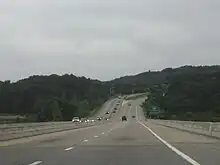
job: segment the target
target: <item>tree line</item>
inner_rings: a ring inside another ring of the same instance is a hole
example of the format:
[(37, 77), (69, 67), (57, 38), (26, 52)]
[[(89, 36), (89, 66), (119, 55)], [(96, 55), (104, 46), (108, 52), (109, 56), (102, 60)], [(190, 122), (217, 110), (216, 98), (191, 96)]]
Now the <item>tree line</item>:
[(65, 75), (61, 76), (55, 75), (48, 76), (32, 76), (26, 79), (21, 80), (15, 83), (11, 83), (10, 81), (0, 82), (0, 114), (10, 114), (26, 116), (28, 120), (35, 121), (70, 120), (74, 116), (78, 116), (82, 117), (89, 116), (92, 111), (96, 108), (103, 104), (109, 97), (109, 86), (102, 83), (102, 82), (95, 80), (91, 80), (84, 77), (77, 77), (73, 75)]
[(220, 82), (220, 71), (219, 66), (215, 66), (209, 67), (206, 66), (202, 67), (188, 67), (190, 66), (176, 69), (168, 69), (164, 71), (168, 73), (165, 81), (161, 83), (155, 85), (150, 88), (150, 92), (149, 99), (145, 101), (145, 111), (149, 111), (149, 105), (152, 104), (157, 106), (165, 112), (162, 116), (166, 119), (186, 120), (207, 121), (220, 121), (220, 90), (219, 86)]
[(72, 75), (67, 75), (60, 76), (56, 75), (44, 76), (32, 76), (14, 83), (9, 81), (0, 82), (0, 114), (8, 114), (25, 116), (25, 121), (50, 121), (71, 120), (72, 116), (87, 117), (93, 113), (108, 99), (113, 96), (124, 94), (150, 92), (149, 99), (151, 103), (142, 105), (147, 105), (147, 109), (149, 109), (150, 105), (154, 105), (164, 111), (164, 118), (171, 119), (214, 121), (220, 121), (220, 90), (219, 86), (220, 82), (220, 66), (201, 66), (197, 67), (191, 66), (184, 66), (179, 68), (167, 68), (161, 71), (149, 71), (133, 76), (127, 76), (107, 82), (102, 82), (98, 80), (93, 80), (83, 77), (79, 77)]

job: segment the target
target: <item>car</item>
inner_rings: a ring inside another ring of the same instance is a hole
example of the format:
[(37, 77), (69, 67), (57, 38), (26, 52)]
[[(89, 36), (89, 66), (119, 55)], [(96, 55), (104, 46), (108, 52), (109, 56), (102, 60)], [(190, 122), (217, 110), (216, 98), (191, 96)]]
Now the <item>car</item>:
[(79, 117), (73, 117), (72, 122), (80, 122), (80, 121)]
[(131, 106), (131, 103), (129, 103), (128, 106)]
[(89, 123), (90, 121), (91, 120), (87, 119), (86, 118), (85, 123)]
[(116, 113), (115, 109), (112, 113)]
[(97, 117), (97, 120), (100, 121), (103, 119), (101, 117)]
[(135, 118), (135, 115), (133, 115), (132, 118)]
[(122, 116), (121, 120), (123, 121), (127, 121), (127, 117), (126, 116)]
[(109, 112), (104, 113), (107, 114), (109, 114)]
[(108, 120), (110, 119), (106, 117), (105, 120), (109, 121)]
[(117, 110), (116, 106), (114, 109), (115, 110)]

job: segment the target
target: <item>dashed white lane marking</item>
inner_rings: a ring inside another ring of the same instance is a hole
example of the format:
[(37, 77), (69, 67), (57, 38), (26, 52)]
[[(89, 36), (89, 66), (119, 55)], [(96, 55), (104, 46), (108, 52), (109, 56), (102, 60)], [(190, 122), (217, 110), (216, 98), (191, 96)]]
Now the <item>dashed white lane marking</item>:
[(68, 147), (70, 148), (66, 148), (65, 151), (68, 151), (73, 149), (73, 147)]
[(83, 142), (88, 142), (88, 140), (84, 140)]
[(41, 161), (36, 161), (34, 162), (28, 165), (37, 165), (43, 162)]
[(94, 136), (94, 138), (98, 138), (98, 136)]
[(104, 135), (106, 133), (103, 132), (100, 134)]
[(191, 158), (187, 155), (182, 152), (176, 148), (174, 147), (159, 136), (148, 127), (144, 124), (142, 122), (138, 121), (141, 125), (148, 129), (152, 134), (164, 144), (178, 155), (180, 156), (191, 164), (194, 165), (200, 165), (200, 164)]

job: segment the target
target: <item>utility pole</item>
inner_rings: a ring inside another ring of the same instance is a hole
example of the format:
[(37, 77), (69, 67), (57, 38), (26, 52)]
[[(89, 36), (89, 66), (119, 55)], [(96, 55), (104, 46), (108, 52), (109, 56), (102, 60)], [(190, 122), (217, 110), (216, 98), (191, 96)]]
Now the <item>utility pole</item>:
[(114, 87), (115, 89), (114, 85), (112, 85), (109, 90), (110, 97), (111, 96), (115, 95), (114, 94)]

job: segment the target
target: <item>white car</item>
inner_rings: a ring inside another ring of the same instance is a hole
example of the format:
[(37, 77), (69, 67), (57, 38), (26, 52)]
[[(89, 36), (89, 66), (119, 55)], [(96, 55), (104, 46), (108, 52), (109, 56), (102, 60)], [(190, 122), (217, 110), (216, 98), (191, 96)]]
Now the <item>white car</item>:
[(80, 122), (80, 121), (79, 117), (73, 117), (72, 122)]

